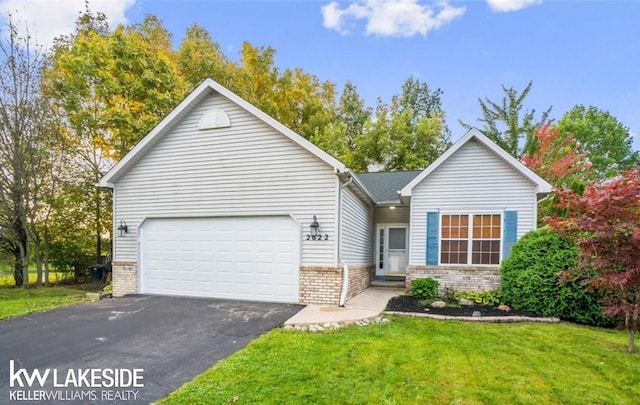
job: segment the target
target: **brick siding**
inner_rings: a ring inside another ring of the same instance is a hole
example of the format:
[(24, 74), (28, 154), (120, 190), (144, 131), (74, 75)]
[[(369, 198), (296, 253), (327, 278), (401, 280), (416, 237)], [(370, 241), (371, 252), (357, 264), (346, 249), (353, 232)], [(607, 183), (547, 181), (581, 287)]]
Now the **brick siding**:
[(306, 265), (300, 267), (299, 282), (299, 299), (301, 304), (320, 304), (339, 305), (340, 296), (342, 284), (342, 267), (332, 266), (312, 266)]
[(349, 273), (347, 296), (346, 297), (347, 300), (359, 294), (363, 291), (370, 286), (371, 281), (373, 274), (374, 268), (374, 264), (366, 264), (364, 265), (348, 265)]
[(452, 266), (407, 266), (406, 289), (410, 289), (412, 280), (420, 278), (431, 278), (440, 282), (439, 293), (443, 293), (445, 288), (453, 289), (455, 291), (470, 291), (479, 292), (493, 290), (497, 290), (500, 286), (501, 282), (499, 266), (462, 266), (458, 267)]
[(137, 262), (113, 262), (112, 266), (113, 276), (112, 278), (113, 282), (113, 296), (119, 297), (128, 294), (134, 294), (138, 293), (138, 279)]

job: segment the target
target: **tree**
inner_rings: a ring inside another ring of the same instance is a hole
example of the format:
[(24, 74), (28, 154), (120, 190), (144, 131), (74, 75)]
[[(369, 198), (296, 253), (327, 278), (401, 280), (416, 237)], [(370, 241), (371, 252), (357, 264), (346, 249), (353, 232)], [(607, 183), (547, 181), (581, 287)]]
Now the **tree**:
[(602, 180), (614, 177), (619, 173), (640, 164), (640, 152), (632, 150), (632, 138), (629, 129), (608, 112), (599, 109), (593, 106), (586, 107), (578, 104), (565, 114), (558, 122), (556, 126), (563, 137), (572, 136), (579, 145), (578, 151), (588, 155), (591, 165), (588, 180)]
[(194, 87), (207, 78), (211, 78), (229, 89), (233, 80), (233, 76), (237, 73), (238, 67), (230, 61), (221, 50), (219, 44), (213, 41), (210, 34), (202, 27), (196, 24), (187, 29), (184, 40), (181, 43), (177, 52), (178, 66), (179, 73), (190, 86)]
[(81, 197), (93, 201), (95, 248), (96, 260), (100, 260), (103, 251), (102, 238), (103, 229), (110, 229), (111, 210), (103, 208), (110, 206), (110, 194), (93, 186), (112, 165), (134, 146), (171, 110), (184, 95), (186, 88), (178, 72), (177, 64), (171, 46), (171, 36), (162, 26), (160, 20), (148, 15), (142, 23), (130, 26), (119, 26), (111, 32), (106, 18), (102, 13), (93, 14), (88, 8), (77, 21), (75, 32), (71, 35), (59, 38), (54, 45), (51, 64), (45, 69), (44, 84), (46, 91), (52, 95), (54, 109), (60, 113), (63, 121), (65, 142), (71, 155), (75, 175), (86, 187)]
[[(520, 93), (512, 87), (501, 86), (504, 93), (501, 103), (496, 103), (487, 98), (478, 100), (482, 111), (483, 117), (477, 120), (483, 124), (482, 132), (518, 160), (526, 153), (531, 154), (535, 147), (534, 132), (546, 122), (547, 122), (551, 107), (544, 111), (539, 118), (536, 118), (536, 109), (525, 110), (523, 115), (524, 102), (532, 87), (532, 80)], [(473, 126), (460, 121), (460, 125), (470, 130)]]
[(8, 37), (0, 43), (0, 124), (0, 214), (2, 234), (2, 247), (14, 256), (14, 278), (17, 286), (28, 286), (29, 280), (28, 269), (31, 243), (28, 218), (32, 218), (38, 202), (37, 188), (42, 178), (42, 169), (47, 153), (46, 142), (49, 131), (47, 116), (49, 110), (43, 102), (43, 97), (40, 91), (41, 69), (46, 58), (40, 48), (32, 43), (28, 31), (21, 34), (10, 13), (7, 17), (7, 27)]
[(368, 135), (366, 127), (371, 117), (371, 109), (366, 108), (364, 102), (360, 97), (355, 86), (348, 81), (345, 85), (332, 118), (327, 117), (330, 121), (314, 135), (310, 140), (323, 149), (344, 163), (352, 170), (359, 172), (363, 172), (367, 170), (366, 144)]
[(634, 352), (634, 337), (640, 325), (640, 169), (635, 168), (610, 181), (603, 183), (594, 183), (587, 187), (582, 195), (567, 189), (558, 191), (559, 204), (557, 208), (562, 210), (562, 215), (555, 214), (547, 222), (562, 235), (570, 237), (580, 249), (580, 259), (578, 267), (574, 270), (569, 270), (566, 276), (570, 277), (574, 274), (586, 274), (595, 271), (596, 275), (586, 281), (587, 286), (592, 289), (600, 289), (604, 294), (603, 302), (606, 315), (621, 317), (628, 332), (628, 352)]
[(441, 106), (441, 89), (431, 91), (428, 85), (410, 77), (403, 85), (401, 94), (393, 97), (390, 106), (379, 102), (376, 111), (375, 121), (368, 126), (370, 130), (369, 157), (373, 163), (383, 163), (385, 170), (412, 170), (425, 168), (446, 150), (450, 145), (450, 132), (446, 124), (444, 111)]
[(286, 69), (282, 72), (274, 65), (275, 49), (271, 47), (256, 47), (245, 41), (242, 46), (240, 65), (230, 84), (229, 89), (294, 131), (313, 142), (322, 143), (325, 126), (334, 121), (335, 101), (335, 86), (327, 81), (322, 82), (316, 76), (306, 73), (300, 69)]
[(591, 166), (585, 153), (578, 152), (579, 147), (576, 142), (570, 134), (563, 135), (559, 129), (552, 126), (550, 120), (534, 133), (536, 149), (530, 156), (527, 152), (522, 156), (522, 161), (527, 167), (535, 172), (556, 187), (571, 186), (577, 181), (585, 181), (585, 174)]

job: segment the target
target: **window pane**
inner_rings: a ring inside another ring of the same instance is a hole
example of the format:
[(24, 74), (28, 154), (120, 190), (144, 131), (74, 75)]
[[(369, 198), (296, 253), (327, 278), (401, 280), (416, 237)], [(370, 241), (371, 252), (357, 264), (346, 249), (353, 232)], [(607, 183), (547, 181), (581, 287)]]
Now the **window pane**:
[(389, 249), (406, 249), (406, 228), (389, 228)]
[(469, 224), (468, 219), (468, 215), (461, 215), (460, 218), (460, 225), (464, 227), (468, 227)]
[(448, 227), (450, 224), (450, 215), (443, 215), (442, 218), (442, 226), (444, 227)]
[(459, 241), (443, 240), (441, 243), (441, 263), (446, 264), (467, 264), (467, 255), (468, 245), (467, 241)]
[(472, 264), (499, 264), (500, 241), (487, 240), (489, 241), (473, 241), (472, 248), (473, 246)]
[(460, 233), (459, 237), (464, 239), (468, 239), (469, 234), (468, 225), (469, 224), (465, 224), (464, 226), (461, 225), (460, 229)]

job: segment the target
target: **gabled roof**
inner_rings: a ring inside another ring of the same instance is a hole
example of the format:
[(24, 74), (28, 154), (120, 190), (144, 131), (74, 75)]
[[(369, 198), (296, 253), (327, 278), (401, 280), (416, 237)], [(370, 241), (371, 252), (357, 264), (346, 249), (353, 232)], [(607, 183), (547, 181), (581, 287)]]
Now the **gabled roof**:
[(542, 194), (549, 193), (553, 190), (551, 185), (520, 162), (501, 148), (478, 130), (474, 128), (469, 131), (441, 156), (410, 182), (401, 189), (401, 197), (410, 197), (413, 189), (416, 186), (434, 171), (463, 146), (471, 140), (476, 140), (481, 143), (515, 170), (535, 185), (537, 194)]
[(423, 171), (416, 171), (375, 172), (355, 174), (374, 200), (376, 204), (390, 203), (399, 201), (399, 191), (407, 184)]
[(126, 155), (99, 181), (98, 186), (113, 188), (115, 182), (119, 178), (180, 122), (190, 113), (207, 97), (213, 94), (219, 94), (226, 98), (257, 118), (332, 167), (336, 173), (344, 173), (347, 169), (342, 163), (279, 122), (218, 83), (209, 78), (204, 81), (194, 90), (172, 111), (158, 124)]

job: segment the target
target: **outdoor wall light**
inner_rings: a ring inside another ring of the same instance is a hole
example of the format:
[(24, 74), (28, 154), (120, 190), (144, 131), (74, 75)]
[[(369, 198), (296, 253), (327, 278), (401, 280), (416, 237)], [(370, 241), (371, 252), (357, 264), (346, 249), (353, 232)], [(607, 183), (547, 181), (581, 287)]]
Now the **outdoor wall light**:
[(116, 228), (119, 233), (119, 236), (122, 237), (127, 233), (128, 233), (128, 227), (125, 221), (124, 220), (120, 220), (120, 223), (118, 227)]
[(318, 224), (315, 214), (313, 217), (313, 221), (310, 225), (310, 233), (312, 237), (317, 237), (319, 234), (319, 222)]

